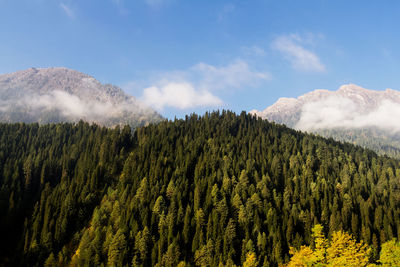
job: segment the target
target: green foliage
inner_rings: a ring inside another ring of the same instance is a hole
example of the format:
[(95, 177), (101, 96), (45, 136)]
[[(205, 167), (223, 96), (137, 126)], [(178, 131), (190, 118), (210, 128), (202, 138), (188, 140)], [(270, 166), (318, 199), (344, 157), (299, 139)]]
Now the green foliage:
[[(124, 161), (133, 145), (133, 139), (128, 127), (121, 131), (118, 127), (112, 130), (81, 122), (74, 125), (70, 124), (55, 124), (40, 126), (36, 124), (0, 124), (0, 235), (2, 236), (0, 244), (0, 264), (9, 262), (15, 265), (41, 265), (45, 263), (50, 266), (56, 261), (58, 254), (62, 264), (66, 264), (71, 258), (75, 251), (80, 239), (87, 239), (87, 246), (94, 246), (89, 242), (91, 237), (79, 234), (89, 222), (95, 208), (100, 202), (107, 188), (116, 183), (117, 175), (121, 170)], [(104, 221), (95, 214), (96, 225), (101, 225)]]
[(377, 127), (368, 127), (360, 129), (354, 128), (350, 129), (344, 128), (326, 129), (322, 129), (316, 130), (316, 133), (328, 138), (332, 138), (340, 141), (347, 142), (367, 148), (371, 149), (381, 155), (387, 155), (395, 158), (400, 159), (400, 135), (386, 130), (383, 130)]
[[(0, 265), (38, 266), (56, 264), (60, 266), (178, 266), (275, 266), (289, 261), (289, 248), (307, 244), (312, 246), (300, 258), (316, 252), (316, 261), (320, 261), (330, 253), (323, 232), (332, 236), (334, 232), (345, 231), (351, 233), (355, 240), (364, 240), (372, 249), (372, 261), (378, 260), (381, 244), (398, 236), (400, 229), (400, 164), (397, 160), (378, 156), (369, 150), (298, 132), (243, 113), (239, 115), (224, 111), (206, 114), (202, 117), (191, 115), (182, 120), (166, 121), (137, 129), (132, 135), (128, 127), (109, 129), (83, 123), (46, 125), (0, 124), (0, 228), (1, 234)], [(320, 229), (311, 227), (321, 223)]]

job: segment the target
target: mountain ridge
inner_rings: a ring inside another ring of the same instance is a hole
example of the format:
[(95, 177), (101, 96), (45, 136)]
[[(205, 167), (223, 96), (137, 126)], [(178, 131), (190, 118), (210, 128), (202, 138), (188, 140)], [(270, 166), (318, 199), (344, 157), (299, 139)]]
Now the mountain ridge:
[(302, 95), (296, 98), (284, 97), (278, 99), (275, 103), (261, 111), (255, 110), (250, 111), (250, 113), (255, 114), (263, 118), (274, 117), (280, 112), (286, 110), (286, 113), (300, 112), (297, 110), (293, 109), (301, 109), (304, 104), (308, 102), (318, 101), (324, 98), (335, 96), (349, 98), (357, 104), (359, 105), (364, 104), (372, 105), (372, 108), (376, 108), (381, 101), (389, 98), (393, 101), (400, 104), (400, 91), (394, 90), (389, 88), (383, 91), (378, 91), (364, 88), (360, 86), (351, 83), (340, 86), (337, 91), (332, 91), (325, 89), (317, 89)]
[(378, 91), (367, 89), (354, 84), (346, 84), (341, 86), (335, 91), (331, 91), (324, 89), (318, 89), (307, 93), (296, 98), (280, 98), (272, 105), (261, 111), (253, 110), (250, 113), (254, 114), (264, 119), (284, 124), (295, 129), (316, 133), (326, 137), (332, 137), (337, 140), (344, 141), (370, 148), (381, 154), (386, 154), (390, 150), (390, 155), (400, 157), (400, 130), (398, 117), (400, 119), (400, 91), (389, 89)]
[(60, 122), (74, 122), (84, 120), (106, 126), (111, 126), (127, 124), (134, 126), (144, 125), (149, 122), (156, 122), (162, 119), (161, 115), (126, 93), (120, 88), (111, 84), (102, 84), (93, 77), (87, 74), (74, 70), (62, 67), (52, 67), (50, 68), (33, 68), (0, 75), (0, 121), (7, 122), (37, 122), (41, 123)]

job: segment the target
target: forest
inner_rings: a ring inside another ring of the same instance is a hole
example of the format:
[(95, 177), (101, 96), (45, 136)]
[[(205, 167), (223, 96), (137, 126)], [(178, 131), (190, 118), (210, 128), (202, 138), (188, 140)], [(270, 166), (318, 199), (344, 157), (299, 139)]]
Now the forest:
[(382, 130), (376, 127), (366, 127), (361, 129), (353, 128), (349, 129), (343, 128), (323, 129), (319, 129), (315, 131), (315, 133), (327, 138), (331, 137), (336, 140), (344, 142), (347, 142), (367, 148), (368, 148), (376, 152), (380, 155), (386, 155), (395, 158), (400, 159), (400, 137), (399, 133)]
[[(82, 122), (41, 125), (37, 124), (0, 124), (0, 256), (0, 266), (276, 266), (280, 265), (299, 266), (292, 262), (311, 258), (329, 265), (329, 250), (340, 237), (366, 255), (359, 265), (383, 264), (389, 247), (399, 248), (397, 240), (400, 230), (400, 162), (394, 158), (379, 156), (371, 150), (294, 130), (245, 113), (237, 114), (227, 111), (217, 111), (200, 116), (193, 114), (184, 118), (152, 124), (133, 130), (128, 126), (111, 129)], [(325, 254), (321, 257), (321, 247)]]

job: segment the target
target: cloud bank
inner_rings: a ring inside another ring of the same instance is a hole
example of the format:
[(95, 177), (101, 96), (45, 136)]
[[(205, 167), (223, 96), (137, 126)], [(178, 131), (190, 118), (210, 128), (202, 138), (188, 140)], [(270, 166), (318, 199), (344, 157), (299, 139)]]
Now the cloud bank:
[(310, 72), (324, 72), (326, 69), (317, 55), (304, 47), (304, 45), (308, 42), (296, 34), (291, 34), (289, 35), (284, 35), (280, 36), (273, 41), (271, 45), (272, 49), (274, 49), (282, 53), (286, 60), (287, 60), (291, 63), (292, 67), (298, 70)]
[(75, 95), (70, 94), (64, 91), (56, 90), (42, 95), (26, 93), (21, 99), (15, 99), (0, 100), (0, 112), (4, 112), (1, 116), (16, 116), (17, 119), (27, 121), (55, 122), (60, 121), (75, 121), (84, 120), (90, 122), (95, 122), (107, 125), (114, 121), (119, 121), (125, 119), (131, 120), (133, 115), (139, 117), (144, 115), (151, 110), (139, 103), (131, 99), (114, 104), (109, 101), (108, 102), (95, 100), (82, 99)]
[(141, 100), (150, 105), (160, 110), (166, 107), (173, 107), (183, 109), (194, 107), (205, 106), (218, 106), (222, 104), (222, 100), (207, 91), (196, 91), (194, 87), (190, 83), (180, 82), (182, 83), (172, 82), (160, 87), (153, 86), (148, 88), (144, 89), (143, 94)]
[(103, 116), (111, 117), (117, 115), (119, 109), (114, 109), (114, 106), (108, 102), (104, 103), (99, 101), (82, 101), (79, 97), (75, 96), (63, 91), (54, 91), (47, 94), (38, 96), (34, 96), (30, 99), (24, 98), (25, 105), (26, 105), (34, 110), (58, 110), (60, 114), (66, 117), (75, 118), (90, 118), (94, 120), (101, 118)]
[(263, 57), (267, 54), (264, 49), (256, 45), (252, 45), (254, 46), (250, 46), (242, 47), (242, 49), (245, 55), (255, 56), (259, 57)]
[(320, 101), (312, 102), (305, 104), (302, 109), (300, 119), (296, 125), (295, 128), (302, 130), (330, 129), (335, 128), (358, 128), (375, 127), (395, 133), (400, 132), (400, 103), (396, 103), (390, 100), (382, 100), (377, 107), (372, 110), (364, 111), (353, 101), (347, 97), (332, 96)]
[(221, 67), (217, 67), (205, 63), (201, 63), (197, 64), (191, 68), (191, 71), (200, 76), (201, 80), (200, 83), (202, 87), (214, 89), (241, 88), (247, 86), (255, 86), (261, 82), (267, 80), (271, 78), (270, 74), (266, 72), (262, 72), (252, 71), (246, 61), (238, 60), (233, 63), (229, 65)]
[(257, 86), (262, 82), (271, 78), (270, 74), (266, 72), (260, 72), (252, 70), (247, 63), (241, 60), (237, 60), (231, 64), (224, 66), (215, 66), (204, 63), (199, 63), (191, 67), (185, 71), (178, 71), (164, 74), (151, 86), (144, 89), (140, 99), (145, 103), (159, 110), (168, 107), (183, 109), (187, 109), (197, 107), (220, 107), (224, 102), (215, 94), (218, 92), (229, 89), (229, 90), (247, 87)]

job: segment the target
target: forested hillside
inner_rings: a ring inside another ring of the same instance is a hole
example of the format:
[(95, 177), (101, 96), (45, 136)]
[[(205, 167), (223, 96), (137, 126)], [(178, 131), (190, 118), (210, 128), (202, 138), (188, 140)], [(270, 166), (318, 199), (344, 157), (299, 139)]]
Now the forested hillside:
[(324, 137), (330, 138), (330, 137), (336, 140), (344, 142), (348, 142), (357, 145), (368, 148), (376, 152), (381, 155), (385, 155), (399, 159), (400, 159), (400, 133), (389, 133), (378, 128), (374, 127), (369, 127), (362, 129), (320, 129), (315, 131), (315, 133)]
[(382, 243), (398, 237), (400, 230), (400, 165), (397, 160), (378, 156), (372, 151), (303, 133), (242, 113), (223, 112), (207, 113), (203, 116), (191, 115), (182, 120), (168, 121), (139, 128), (132, 135), (129, 127), (109, 129), (83, 123), (46, 125), (0, 124), (0, 258), (0, 265), (46, 266), (177, 266), (196, 265), (200, 266), (241, 265), (250, 258), (260, 266), (275, 266), (289, 262), (289, 248), (313, 243), (312, 228), (321, 223), (323, 235), (329, 236), (340, 230), (350, 233), (358, 240), (362, 240), (372, 248), (371, 262), (377, 260)]
[(57, 124), (42, 126), (35, 124), (0, 124), (0, 236), (0, 263), (6, 266), (20, 264), (41, 265), (51, 252), (69, 255), (81, 231), (87, 224), (94, 209), (100, 202), (107, 188), (116, 182), (123, 163), (132, 145), (130, 127), (125, 127), (121, 132), (118, 128), (114, 130), (92, 126), (81, 122), (77, 125), (67, 124)]

